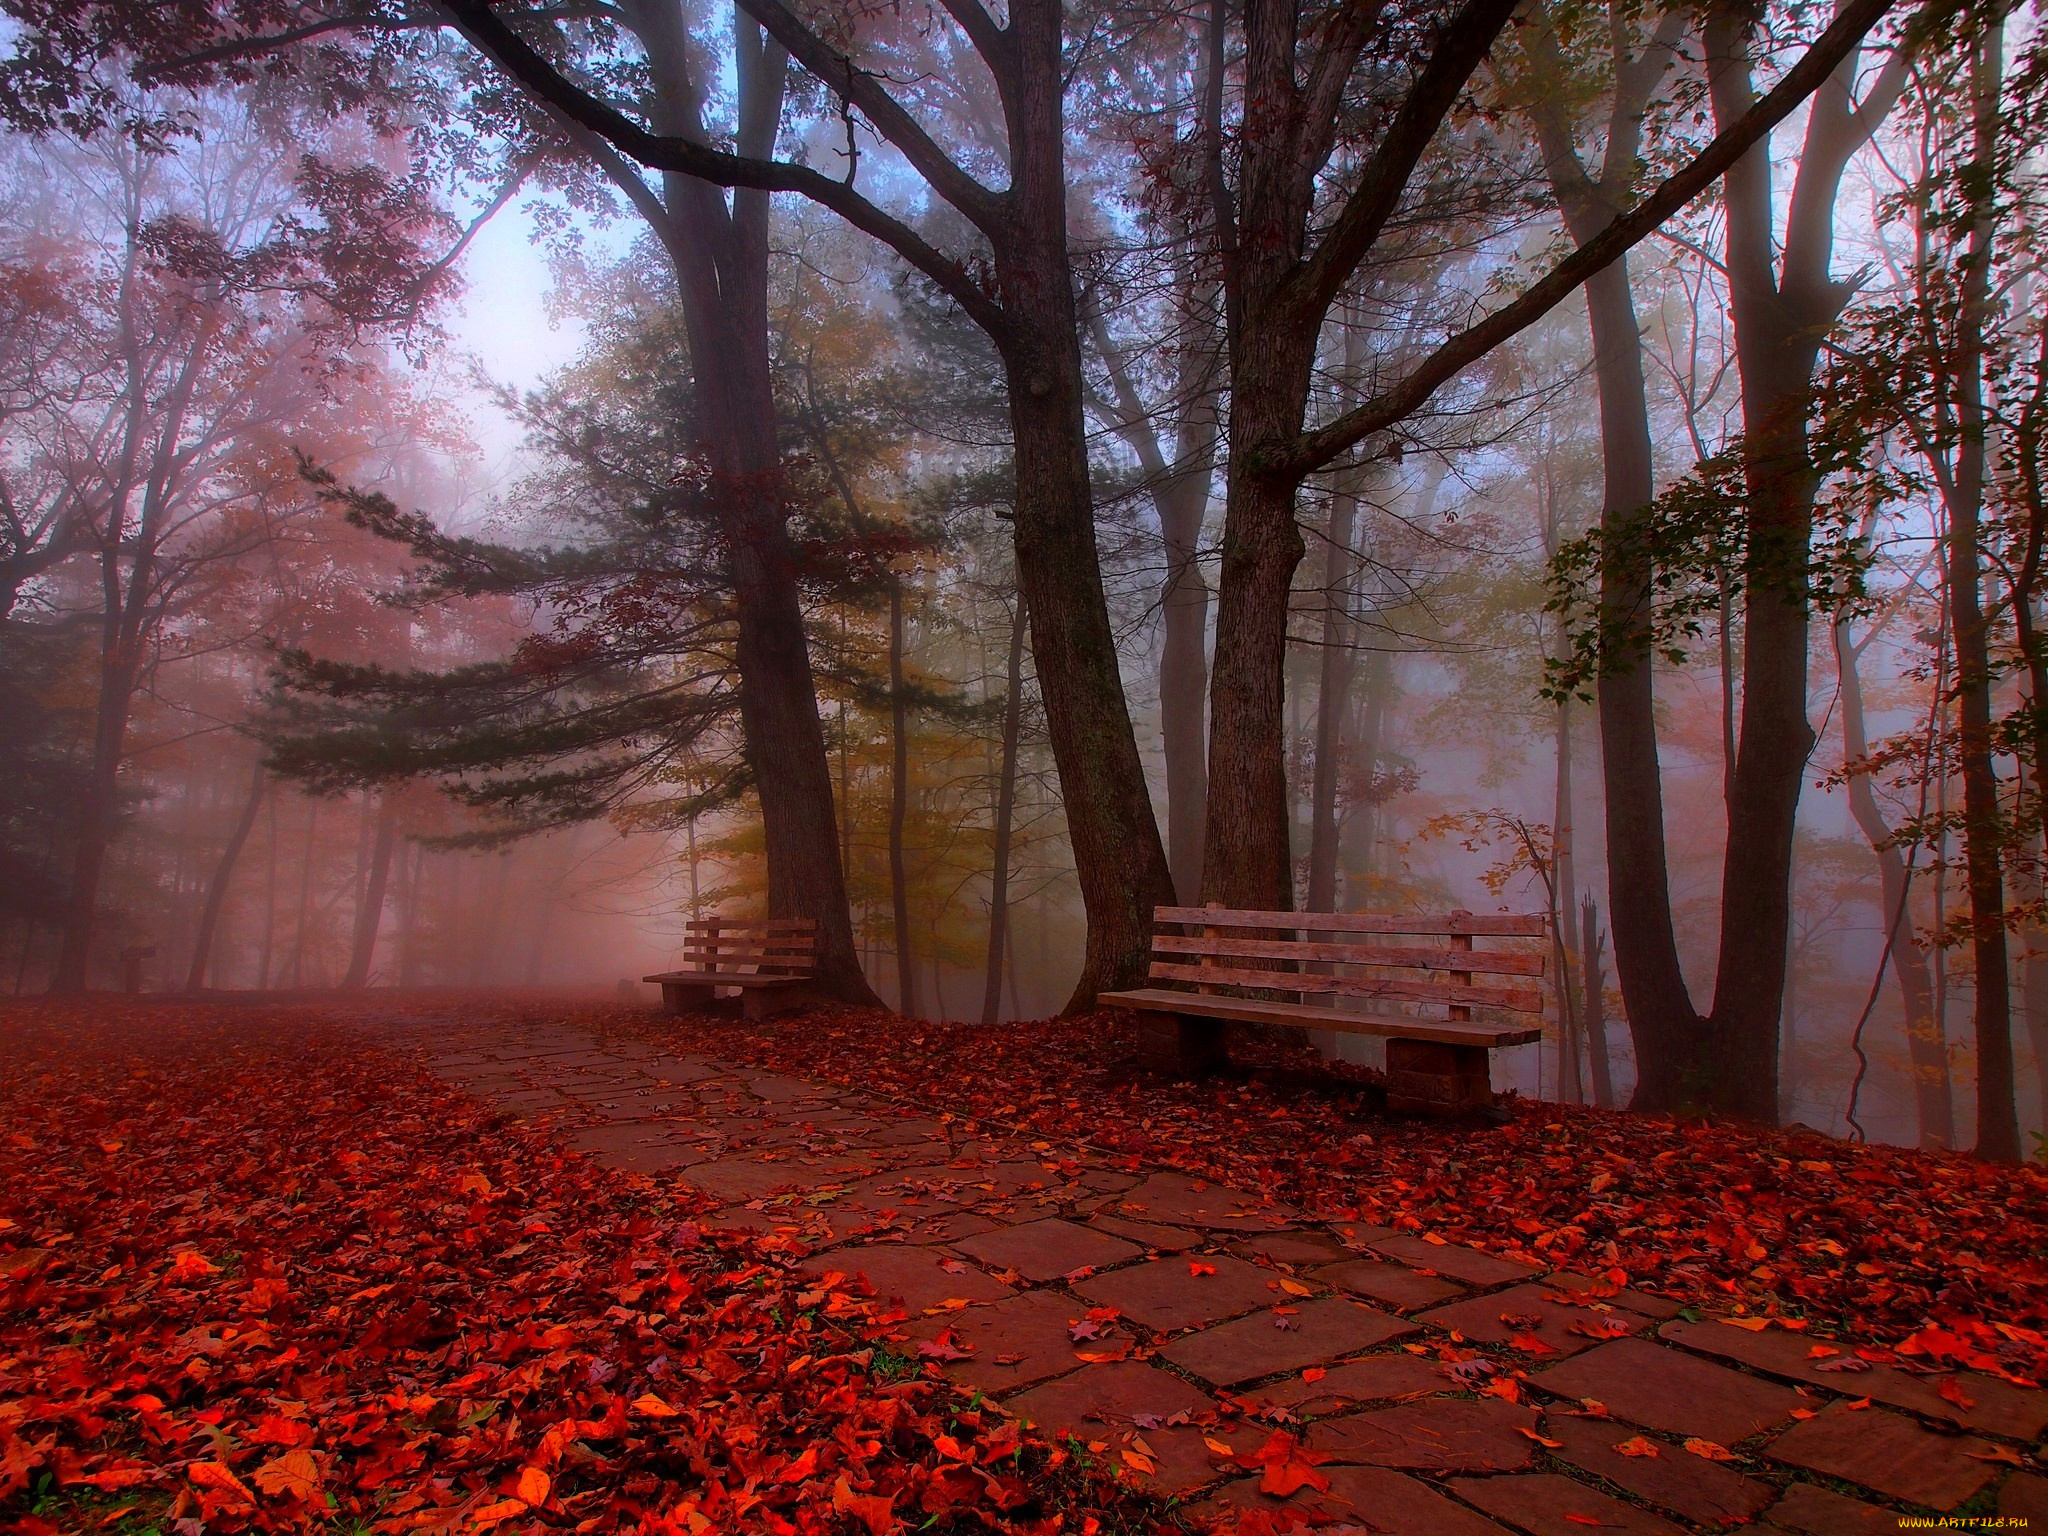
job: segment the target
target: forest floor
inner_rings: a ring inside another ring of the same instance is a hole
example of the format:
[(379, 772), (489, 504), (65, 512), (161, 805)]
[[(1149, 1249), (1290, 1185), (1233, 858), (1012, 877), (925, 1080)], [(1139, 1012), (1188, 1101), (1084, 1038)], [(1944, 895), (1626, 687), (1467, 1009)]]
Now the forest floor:
[(27, 1533), (274, 1530), (993, 1530), (1059, 1532), (1365, 1522), (1393, 1536), (1577, 1536), (1582, 1529), (1888, 1533), (1915, 1515), (2047, 1517), (2048, 1174), (1824, 1139), (1516, 1103), (1503, 1126), (1424, 1125), (1379, 1114), (1371, 1073), (1329, 1070), (1285, 1043), (1238, 1039), (1231, 1075), (1176, 1083), (1137, 1072), (1128, 1024), (1114, 1015), (985, 1031), (833, 1009), (760, 1026), (556, 996), (371, 994), (351, 1004), (26, 1003), (0, 1010), (0, 1519)]

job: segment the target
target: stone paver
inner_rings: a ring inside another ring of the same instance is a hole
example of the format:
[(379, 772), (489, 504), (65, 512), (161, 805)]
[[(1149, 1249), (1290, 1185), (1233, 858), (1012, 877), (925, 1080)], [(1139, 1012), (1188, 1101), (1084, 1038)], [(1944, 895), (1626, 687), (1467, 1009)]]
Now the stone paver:
[[(1659, 1336), (1693, 1349), (1733, 1359), (1771, 1373), (1834, 1390), (1847, 1391), (1928, 1417), (1949, 1420), (1969, 1430), (2025, 1441), (2036, 1439), (2048, 1425), (2048, 1392), (2025, 1389), (1973, 1371), (1955, 1374), (1952, 1387), (1973, 1405), (1966, 1409), (1941, 1391), (1945, 1377), (1912, 1376), (1894, 1367), (1857, 1361), (1851, 1353), (1796, 1333), (1772, 1329), (1757, 1332), (1721, 1323), (1676, 1321), (1664, 1325)], [(1850, 1371), (1823, 1369), (1829, 1364), (1839, 1365), (1845, 1356), (1865, 1369)]]
[(1013, 1270), (1029, 1281), (1045, 1282), (1142, 1257), (1146, 1250), (1132, 1241), (1060, 1218), (1052, 1217), (995, 1230), (959, 1242), (961, 1252), (1001, 1270)]
[(2032, 1525), (2036, 1523), (2048, 1528), (2048, 1477), (2024, 1472), (2012, 1474), (2000, 1491), (1997, 1505), (2000, 1515), (2022, 1517)]
[[(1898, 1530), (1901, 1511), (1987, 1507), (2048, 1523), (2048, 1480), (2026, 1454), (2048, 1426), (2048, 1395), (1969, 1371), (1945, 1378), (1878, 1362), (1829, 1371), (1830, 1347), (1795, 1332), (1678, 1321), (1679, 1304), (1588, 1276), (1356, 1222), (1317, 1223), (1274, 1199), (1169, 1170), (1130, 1169), (1089, 1152), (905, 1109), (869, 1093), (552, 1024), (451, 1025), (396, 1015), (375, 1022), (415, 1039), (449, 1082), (614, 1169), (698, 1188), (723, 1205), (705, 1224), (767, 1234), (809, 1274), (864, 1274), (875, 1290), (861, 1315), (878, 1344), (1085, 1445), (1151, 1491), (1195, 1496), (1191, 1518), (1254, 1510), (1395, 1536), (1571, 1536), (1601, 1528), (1643, 1536), (1749, 1527), (1764, 1536), (1857, 1536)], [(1328, 1455), (1329, 1490), (1274, 1501), (1208, 1438), (1247, 1454), (1281, 1428)], [(1470, 1395), (1487, 1362), (1527, 1372), (1528, 1404)], [(1738, 1449), (1732, 1466), (1685, 1452), (1687, 1435)], [(1620, 1446), (1641, 1436), (1658, 1454), (1623, 1455)]]
[(1663, 1348), (1645, 1339), (1630, 1338), (1608, 1343), (1531, 1378), (1543, 1390), (1575, 1399), (1596, 1399), (1617, 1417), (1639, 1425), (1729, 1446), (1785, 1421), (1807, 1402), (1792, 1390)]
[(1555, 1474), (1530, 1474), (1510, 1477), (1453, 1479), (1449, 1486), (1463, 1498), (1534, 1536), (1583, 1536), (1588, 1527), (1619, 1532), (1626, 1536), (1684, 1536), (1680, 1528), (1660, 1517)]
[(1373, 1242), (1370, 1246), (1378, 1254), (1415, 1268), (1425, 1269), (1475, 1287), (1488, 1287), (1541, 1273), (1540, 1268), (1456, 1244), (1435, 1244), (1413, 1235), (1398, 1235)]
[(1273, 1272), (1221, 1253), (1197, 1259), (1165, 1258), (1151, 1260), (1079, 1282), (1073, 1289), (1096, 1305), (1114, 1307), (1125, 1316), (1157, 1332), (1168, 1333), (1242, 1314), (1274, 1301)]
[(954, 1380), (999, 1394), (1071, 1371), (1085, 1364), (1082, 1354), (1106, 1352), (1102, 1341), (1074, 1342), (1069, 1331), (1084, 1310), (1048, 1291), (1027, 1291), (998, 1302), (916, 1320), (903, 1330), (914, 1344), (940, 1344), (946, 1337), (967, 1354), (959, 1360), (939, 1356), (942, 1373)]
[(1897, 1513), (1812, 1484), (1793, 1484), (1767, 1515), (1773, 1526), (1814, 1536), (1896, 1536), (1901, 1527)]
[(1333, 1465), (1323, 1469), (1330, 1485), (1327, 1491), (1304, 1489), (1284, 1501), (1259, 1493), (1257, 1478), (1244, 1478), (1225, 1485), (1215, 1496), (1189, 1512), (1198, 1523), (1215, 1523), (1254, 1510), (1276, 1515), (1282, 1510), (1309, 1521), (1326, 1521), (1338, 1529), (1360, 1529), (1382, 1536), (1507, 1536), (1503, 1527), (1455, 1503), (1416, 1478), (1384, 1468)]
[(1559, 1303), (1556, 1299), (1561, 1293), (1544, 1283), (1527, 1283), (1421, 1313), (1421, 1320), (1476, 1341), (1504, 1345), (1536, 1358), (1569, 1357), (1647, 1326), (1647, 1320), (1634, 1313)]
[(1546, 1416), (1546, 1435), (1563, 1443), (1555, 1455), (1675, 1515), (1702, 1525), (1738, 1524), (1752, 1520), (1775, 1498), (1775, 1490), (1768, 1484), (1739, 1473), (1728, 1466), (1684, 1451), (1680, 1445), (1652, 1442), (1656, 1455), (1624, 1454), (1616, 1447), (1643, 1439), (1630, 1426), (1554, 1413)]
[(1319, 1421), (1307, 1436), (1307, 1445), (1340, 1461), (1401, 1469), (1443, 1472), (1500, 1472), (1521, 1470), (1533, 1460), (1537, 1447), (1526, 1431), (1533, 1431), (1538, 1420), (1535, 1410), (1495, 1399), (1426, 1401)]
[(1451, 1390), (1453, 1385), (1434, 1362), (1403, 1352), (1394, 1352), (1322, 1368), (1314, 1381), (1297, 1376), (1235, 1394), (1240, 1401), (1253, 1405), (1276, 1405), (1303, 1415), (1328, 1415), (1355, 1405), (1433, 1395)]
[(1125, 1362), (1091, 1365), (1005, 1400), (1004, 1408), (1053, 1435), (1071, 1434), (1085, 1442), (1107, 1441), (1108, 1455), (1156, 1491), (1176, 1493), (1211, 1481), (1216, 1474), (1203, 1432), (1188, 1421), (1215, 1412), (1215, 1402), (1177, 1376), (1149, 1364)]
[(1423, 1274), (1404, 1265), (1376, 1259), (1355, 1259), (1313, 1270), (1314, 1277), (1400, 1311), (1412, 1311), (1436, 1305), (1466, 1294), (1464, 1287), (1439, 1275)]
[(1232, 1245), (1232, 1251), (1249, 1258), (1262, 1259), (1297, 1271), (1343, 1259), (1352, 1251), (1329, 1232), (1313, 1229), (1296, 1229), (1249, 1236)]
[(1855, 1409), (1838, 1402), (1774, 1440), (1766, 1452), (1772, 1459), (1823, 1473), (1941, 1511), (1950, 1510), (1988, 1484), (1995, 1475), (1991, 1464), (1975, 1458), (1992, 1449), (1986, 1441), (1935, 1434), (1905, 1417), (1880, 1408)]
[(1104, 1210), (1105, 1214), (1168, 1225), (1195, 1226), (1222, 1231), (1245, 1232), (1271, 1231), (1294, 1225), (1300, 1214), (1291, 1208), (1253, 1195), (1177, 1173), (1157, 1173), (1118, 1195)]
[(1163, 1253), (1175, 1253), (1202, 1245), (1206, 1236), (1198, 1229), (1164, 1226), (1123, 1218), (1113, 1214), (1101, 1213), (1090, 1218), (1088, 1226), (1129, 1240), (1147, 1249)]
[(1161, 1349), (1161, 1355), (1209, 1384), (1227, 1387), (1357, 1353), (1410, 1331), (1408, 1324), (1348, 1299), (1325, 1298), (1302, 1302), (1298, 1307), (1263, 1311), (1174, 1339)]
[(805, 1272), (817, 1275), (835, 1271), (867, 1280), (873, 1287), (878, 1300), (899, 1302), (914, 1314), (956, 1302), (967, 1304), (997, 1301), (1014, 1293), (1013, 1288), (940, 1250), (897, 1244), (865, 1244), (838, 1248), (805, 1263)]

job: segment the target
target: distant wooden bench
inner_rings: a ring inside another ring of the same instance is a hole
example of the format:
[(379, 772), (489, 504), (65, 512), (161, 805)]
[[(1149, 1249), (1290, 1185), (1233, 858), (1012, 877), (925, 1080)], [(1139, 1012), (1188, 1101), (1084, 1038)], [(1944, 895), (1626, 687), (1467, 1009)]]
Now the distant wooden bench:
[[(1141, 1011), (1140, 1054), (1147, 1065), (1184, 1073), (1212, 1069), (1224, 1060), (1224, 1021), (1243, 1021), (1386, 1037), (1389, 1109), (1399, 1113), (1460, 1114), (1492, 1105), (1488, 1051), (1540, 1040), (1546, 958), (1540, 950), (1477, 950), (1475, 938), (1536, 938), (1548, 932), (1541, 916), (1329, 914), (1161, 906), (1156, 909), (1150, 980), (1181, 985), (1102, 994), (1099, 1002)], [(1360, 999), (1377, 1004), (1430, 1009), (1429, 1015), (1308, 1004), (1305, 997)], [(1527, 1021), (1483, 1022), (1472, 1017), (1475, 1007), (1531, 1017)], [(1379, 942), (1346, 941), (1355, 935), (1373, 935)], [(1408, 944), (1385, 943), (1385, 936), (1420, 941)]]
[(660, 984), (668, 1011), (679, 1014), (713, 1007), (721, 992), (736, 992), (744, 1018), (758, 1018), (817, 1001), (809, 985), (815, 971), (816, 921), (805, 919), (756, 920), (713, 918), (690, 921), (686, 926), (682, 969), (645, 976), (642, 980)]

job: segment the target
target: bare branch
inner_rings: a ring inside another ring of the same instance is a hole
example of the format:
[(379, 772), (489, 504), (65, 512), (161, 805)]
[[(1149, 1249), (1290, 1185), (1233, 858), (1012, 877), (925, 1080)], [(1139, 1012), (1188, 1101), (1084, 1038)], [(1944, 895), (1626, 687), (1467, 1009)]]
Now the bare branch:
[(1769, 92), (1695, 157), (1519, 297), (1440, 345), (1400, 383), (1297, 440), (1293, 448), (1256, 466), (1264, 472), (1306, 474), (1331, 462), (1365, 438), (1405, 419), (1466, 367), (1541, 319), (1583, 284), (1661, 226), (1705, 190), (1814, 92), (1888, 11), (1894, 0), (1850, 0), (1806, 53)]

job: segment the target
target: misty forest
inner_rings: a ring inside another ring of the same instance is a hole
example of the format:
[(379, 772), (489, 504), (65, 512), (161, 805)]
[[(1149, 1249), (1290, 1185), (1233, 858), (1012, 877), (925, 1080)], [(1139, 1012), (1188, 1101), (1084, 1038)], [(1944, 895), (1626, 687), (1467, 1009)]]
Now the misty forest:
[(28, 1536), (269, 1531), (1390, 1532), (1392, 1536), (2014, 1528), (2048, 1504), (2048, 14), (2036, 0), (1200, 0), (0, 0), (0, 1397), (0, 1518)]

